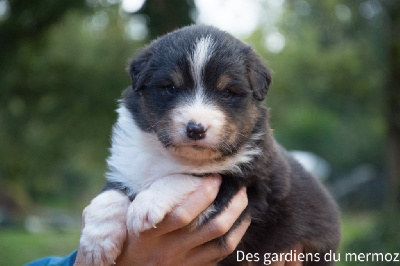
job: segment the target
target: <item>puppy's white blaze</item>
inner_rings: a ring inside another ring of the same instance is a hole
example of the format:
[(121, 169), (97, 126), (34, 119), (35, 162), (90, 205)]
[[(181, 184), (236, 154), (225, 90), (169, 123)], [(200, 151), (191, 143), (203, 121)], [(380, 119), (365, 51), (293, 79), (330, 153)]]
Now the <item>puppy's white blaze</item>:
[(206, 64), (212, 55), (213, 53), (213, 49), (214, 43), (210, 35), (197, 39), (193, 52), (189, 56), (189, 61), (191, 65), (191, 70), (195, 85), (196, 88), (201, 89), (203, 85), (202, 83), (202, 79), (204, 68)]

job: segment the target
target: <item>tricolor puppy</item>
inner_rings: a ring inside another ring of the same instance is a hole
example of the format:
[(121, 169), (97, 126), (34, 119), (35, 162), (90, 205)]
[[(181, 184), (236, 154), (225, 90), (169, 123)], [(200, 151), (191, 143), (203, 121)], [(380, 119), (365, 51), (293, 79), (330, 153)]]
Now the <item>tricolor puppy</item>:
[[(140, 52), (132, 61), (128, 69), (132, 80), (132, 86), (124, 91), (120, 105), (117, 111), (119, 116), (113, 130), (111, 153), (108, 159), (108, 184), (86, 209), (85, 224), (80, 243), (88, 265), (108, 265), (113, 263), (119, 255), (128, 230), (138, 233), (156, 226), (168, 213), (198, 187), (202, 177), (213, 173), (220, 174), (223, 180), (216, 200), (198, 219), (199, 226), (220, 213), (239, 189), (246, 185), (249, 203), (243, 215), (250, 214), (252, 222), (239, 247), (242, 251), (251, 253), (282, 252), (301, 242), (306, 253), (322, 253), (336, 251), (340, 237), (337, 207), (320, 183), (303, 169), (273, 138), (268, 122), (268, 112), (262, 105), (271, 81), (270, 72), (263, 64), (252, 48), (227, 33), (210, 26), (191, 26), (177, 30), (154, 41)], [(220, 263), (226, 265), (235, 265), (236, 257), (235, 252)], [(331, 265), (321, 257), (319, 261), (308, 265)]]

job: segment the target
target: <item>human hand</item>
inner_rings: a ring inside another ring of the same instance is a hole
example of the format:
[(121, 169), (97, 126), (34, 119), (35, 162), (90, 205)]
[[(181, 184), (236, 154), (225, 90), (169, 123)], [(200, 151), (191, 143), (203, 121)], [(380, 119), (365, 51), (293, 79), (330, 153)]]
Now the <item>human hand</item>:
[[(131, 234), (128, 235), (121, 253), (117, 260), (117, 265), (213, 265), (226, 256), (233, 252), (250, 224), (250, 218), (245, 219), (240, 225), (227, 235), (225, 247), (219, 246), (217, 242), (213, 240), (223, 235), (228, 231), (247, 205), (247, 196), (245, 188), (239, 191), (232, 199), (230, 203), (225, 210), (207, 223), (199, 228), (193, 229), (192, 221), (213, 202), (218, 192), (221, 181), (221, 176), (214, 175), (203, 179), (201, 184), (181, 205), (176, 207), (157, 227), (143, 232), (138, 236)], [(76, 264), (84, 261), (83, 256), (78, 249)]]

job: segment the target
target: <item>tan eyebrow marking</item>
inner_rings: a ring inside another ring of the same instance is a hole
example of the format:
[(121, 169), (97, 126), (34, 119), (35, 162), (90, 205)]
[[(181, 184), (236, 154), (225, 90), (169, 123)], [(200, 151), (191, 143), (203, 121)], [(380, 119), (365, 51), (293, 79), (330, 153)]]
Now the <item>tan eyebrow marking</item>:
[(173, 81), (175, 86), (180, 87), (184, 85), (184, 81), (182, 73), (178, 70), (173, 70), (171, 73), (171, 77)]
[(225, 89), (226, 86), (230, 83), (231, 79), (227, 74), (222, 74), (218, 80), (217, 84), (216, 86), (218, 90), (222, 90)]

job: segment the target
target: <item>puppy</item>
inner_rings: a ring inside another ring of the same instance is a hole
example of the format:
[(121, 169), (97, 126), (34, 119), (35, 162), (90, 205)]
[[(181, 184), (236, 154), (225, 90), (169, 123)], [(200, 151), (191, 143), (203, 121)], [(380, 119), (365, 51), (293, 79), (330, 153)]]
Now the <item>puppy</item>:
[[(336, 206), (320, 183), (308, 173), (274, 140), (268, 123), (269, 113), (262, 105), (271, 81), (270, 72), (263, 64), (252, 48), (227, 33), (210, 26), (189, 26), (170, 33), (154, 41), (140, 52), (132, 61), (128, 69), (133, 85), (124, 91), (117, 113), (118, 119), (113, 129), (107, 176), (108, 182), (103, 192), (98, 195), (85, 210), (85, 226), (81, 237), (80, 244), (88, 265), (111, 265), (120, 253), (127, 231), (138, 233), (154, 227), (176, 206), (198, 187), (202, 176), (214, 173), (221, 175), (222, 179), (220, 190), (214, 202), (198, 219), (196, 223), (200, 226), (222, 211), (239, 189), (246, 185), (249, 204), (237, 223), (248, 213), (253, 220), (238, 248), (244, 252), (264, 254), (285, 251), (300, 243), (304, 246), (304, 253), (322, 254), (336, 251), (340, 237), (339, 214)], [(222, 261), (221, 265), (233, 265), (237, 263), (235, 252)], [(331, 265), (321, 255), (317, 261), (313, 261), (306, 265)]]

